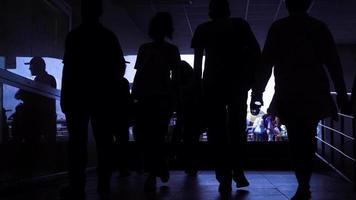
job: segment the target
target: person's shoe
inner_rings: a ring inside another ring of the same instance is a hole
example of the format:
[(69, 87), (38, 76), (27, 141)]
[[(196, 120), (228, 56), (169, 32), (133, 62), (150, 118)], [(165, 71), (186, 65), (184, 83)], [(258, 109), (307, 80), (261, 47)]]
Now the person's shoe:
[(67, 187), (62, 188), (60, 192), (60, 199), (63, 200), (85, 200), (86, 198), (85, 192), (84, 189), (75, 189), (69, 186), (65, 186)]
[(186, 169), (185, 171), (186, 175), (188, 175), (190, 177), (196, 177), (197, 176), (198, 170), (194, 169)]
[(220, 195), (225, 196), (231, 193), (232, 189), (231, 186), (231, 182), (229, 185), (226, 181), (226, 183), (222, 182), (222, 184), (221, 182), (218, 189), (220, 194)]
[(302, 189), (298, 188), (295, 194), (291, 199), (292, 200), (310, 200), (311, 198), (311, 193), (309, 189)]
[(98, 187), (97, 192), (101, 200), (109, 200), (110, 198), (110, 187)]
[(144, 191), (147, 192), (152, 192), (156, 191), (156, 177), (151, 175), (149, 175), (146, 180), (144, 186)]
[(243, 173), (242, 173), (238, 175), (233, 175), (233, 180), (234, 180), (236, 184), (236, 188), (246, 187), (249, 186), (249, 183), (247, 179)]
[(163, 183), (165, 183), (169, 181), (170, 175), (169, 171), (167, 170), (162, 170), (159, 175), (160, 178)]

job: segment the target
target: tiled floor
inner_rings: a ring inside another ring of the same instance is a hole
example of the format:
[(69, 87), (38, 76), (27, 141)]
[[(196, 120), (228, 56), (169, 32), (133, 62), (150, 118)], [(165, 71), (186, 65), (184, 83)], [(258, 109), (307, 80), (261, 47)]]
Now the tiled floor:
[[(201, 171), (196, 178), (188, 177), (181, 171), (172, 171), (170, 181), (166, 184), (158, 183), (157, 193), (149, 195), (143, 192), (143, 188), (144, 176), (133, 173), (129, 178), (123, 178), (113, 177), (113, 190), (112, 199), (117, 200), (197, 200), (218, 200), (222, 199), (217, 190), (218, 185), (213, 171)], [(251, 186), (238, 190), (234, 190), (228, 199), (239, 200), (287, 200), (293, 195), (296, 187), (296, 183), (293, 172), (289, 171), (248, 171), (247, 176), (250, 182)], [(316, 172), (312, 178), (311, 188), (313, 196), (312, 200), (352, 200), (356, 199), (356, 194), (352, 189), (352, 184), (346, 182), (338, 176), (332, 173)], [(57, 183), (50, 183), (24, 191), (13, 192), (9, 197), (0, 197), (1, 200), (26, 200), (30, 199), (41, 200), (58, 200), (58, 189), (64, 184), (59, 182)], [(87, 200), (95, 200), (99, 199), (96, 194), (96, 179), (94, 174), (89, 174), (87, 181)]]

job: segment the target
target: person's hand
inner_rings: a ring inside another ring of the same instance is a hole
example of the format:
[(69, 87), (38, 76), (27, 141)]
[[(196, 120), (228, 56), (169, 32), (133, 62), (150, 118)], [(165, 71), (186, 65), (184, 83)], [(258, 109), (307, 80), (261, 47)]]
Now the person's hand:
[(252, 101), (251, 99), (250, 107), (250, 111), (252, 115), (258, 115), (260, 113), (260, 109), (262, 105), (262, 102), (258, 101)]
[(254, 115), (258, 115), (260, 113), (260, 109), (263, 104), (262, 95), (262, 93), (257, 93), (259, 92), (252, 91), (251, 95), (250, 110), (251, 114)]

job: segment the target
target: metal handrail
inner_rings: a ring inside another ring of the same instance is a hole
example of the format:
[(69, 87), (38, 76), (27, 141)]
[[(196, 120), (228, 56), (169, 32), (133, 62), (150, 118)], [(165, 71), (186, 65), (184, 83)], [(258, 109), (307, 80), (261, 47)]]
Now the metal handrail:
[(351, 157), (351, 156), (348, 155), (343, 152), (337, 148), (325, 141), (319, 137), (315, 136), (315, 138), (325, 144), (339, 153), (345, 157), (353, 161), (354, 163), (356, 160), (356, 159)]
[(354, 116), (341, 113), (339, 113), (337, 114), (343, 117), (349, 118), (350, 119), (354, 119)]
[(32, 80), (8, 71), (4, 69), (0, 69), (0, 82), (1, 82), (8, 85), (21, 89), (50, 98), (59, 100), (60, 98), (60, 90), (56, 89), (45, 84), (39, 83)]
[(319, 125), (334, 132), (339, 134), (345, 137), (346, 138), (347, 138), (351, 140), (355, 140), (356, 139), (339, 131), (323, 124), (319, 123)]
[(335, 171), (341, 176), (342, 176), (342, 178), (350, 183), (353, 183), (353, 181), (342, 173), (341, 171), (332, 165), (332, 163), (331, 163), (322, 157), (320, 154), (316, 153), (315, 154), (316, 156), (330, 167)]
[[(321, 150), (321, 154), (315, 153), (319, 158), (331, 167), (338, 173), (347, 180), (353, 182), (354, 186), (353, 187), (356, 192), (356, 145), (355, 141), (356, 135), (355, 130), (356, 132), (356, 120), (355, 116), (347, 114), (342, 113), (338, 113), (340, 120), (340, 129), (338, 130), (334, 128), (334, 124), (333, 120), (330, 120), (330, 125), (328, 125), (321, 123), (318, 124), (325, 130), (329, 130), (332, 136), (330, 139), (330, 143), (322, 139), (325, 137), (322, 133), (322, 138), (316, 136), (315, 138), (322, 143)], [(337, 167), (333, 166), (334, 164), (334, 153), (332, 152), (336, 152), (342, 155), (341, 165), (340, 169), (344, 170), (345, 169), (341, 166), (345, 166), (344, 162), (344, 158), (346, 158), (352, 162), (353, 168), (352, 177), (350, 178), (344, 174), (345, 172), (340, 171)], [(345, 138), (351, 140), (353, 146), (352, 156), (348, 155), (344, 153), (345, 149), (344, 142)], [(345, 120), (351, 120), (352, 126), (351, 130), (352, 132), (352, 136), (345, 134)], [(334, 145), (334, 138), (336, 132), (340, 137), (340, 149)], [(329, 147), (331, 151), (330, 156), (331, 161), (330, 161), (322, 156), (326, 156), (325, 151), (325, 146)], [(337, 92), (331, 92), (331, 95), (337, 95)], [(348, 96), (351, 96), (351, 93), (347, 93)]]

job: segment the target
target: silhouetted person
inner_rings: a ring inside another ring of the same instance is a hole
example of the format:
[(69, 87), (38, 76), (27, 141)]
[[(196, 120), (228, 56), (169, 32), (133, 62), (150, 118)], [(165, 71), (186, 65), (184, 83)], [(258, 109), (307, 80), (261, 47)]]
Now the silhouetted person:
[[(56, 141), (56, 111), (55, 100), (35, 93), (20, 89), (15, 95), (15, 99), (23, 101), (17, 105), (15, 113), (11, 116), (12, 120), (12, 140), (19, 148), (16, 157), (17, 166), (19, 166), (22, 172), (29, 176), (33, 174), (34, 170), (42, 166), (36, 166), (41, 155), (45, 155), (48, 166), (51, 165), (51, 158), (53, 158), (55, 141)], [(46, 72), (46, 65), (44, 60), (40, 57), (34, 57), (25, 65), (28, 65), (32, 76), (35, 76), (34, 82), (43, 84), (56, 89), (56, 81), (54, 77)]]
[(178, 145), (182, 144), (182, 158), (184, 166), (185, 172), (189, 175), (193, 176), (197, 174), (197, 162), (198, 152), (197, 150), (202, 129), (202, 123), (201, 106), (199, 102), (199, 97), (198, 92), (195, 87), (194, 72), (193, 68), (185, 61), (181, 61), (178, 66), (177, 71), (172, 78), (174, 83), (174, 87), (176, 91), (176, 109), (177, 117), (176, 128), (177, 128), (175, 141), (178, 142)]
[[(45, 135), (47, 142), (54, 144), (56, 139), (56, 117), (57, 119), (56, 112), (56, 106), (55, 99), (48, 98), (43, 96), (37, 95), (38, 97), (37, 102), (32, 102), (37, 105), (36, 112), (39, 116), (38, 121), (38, 126), (40, 127), (40, 131)], [(31, 71), (31, 75), (35, 76), (34, 81), (40, 83), (47, 85), (51, 87), (56, 88), (57, 86), (55, 78), (51, 75), (47, 73), (45, 61), (40, 57), (33, 57), (29, 63), (24, 63), (29, 66), (29, 70)]]
[[(16, 113), (12, 116), (15, 117), (13, 125), (15, 126), (14, 129), (15, 140), (19, 142), (34, 143), (39, 143), (42, 137), (48, 142), (54, 143), (56, 136), (56, 111), (55, 100), (47, 97), (20, 89), (15, 95), (16, 99), (22, 100), (22, 103), (17, 106)], [(29, 69), (32, 76), (35, 76), (35, 82), (47, 85), (51, 87), (56, 88), (56, 81), (54, 77), (46, 72), (46, 65), (44, 60), (40, 57), (34, 57), (25, 65), (29, 65)]]
[(145, 159), (145, 165), (148, 175), (145, 184), (145, 191), (154, 191), (156, 187), (156, 177), (160, 177), (163, 182), (167, 182), (169, 178), (169, 172), (165, 157), (166, 151), (164, 146), (172, 111), (172, 92), (170, 75), (174, 68), (180, 61), (180, 54), (178, 48), (174, 45), (167, 42), (165, 38), (172, 38), (173, 28), (172, 19), (170, 14), (166, 12), (158, 12), (152, 19), (149, 26), (149, 36), (154, 41), (141, 45), (139, 49), (135, 66), (136, 72), (133, 85), (132, 93), (135, 100), (136, 111), (135, 126), (135, 131), (138, 141), (143, 147), (143, 151)]
[(113, 136), (119, 129), (118, 125), (121, 113), (122, 94), (120, 94), (120, 89), (125, 71), (125, 63), (122, 51), (118, 40), (114, 33), (103, 26), (98, 20), (102, 14), (102, 4), (101, 0), (92, 0), (90, 1), (82, 1), (82, 24), (70, 32), (66, 37), (62, 83), (61, 104), (62, 110), (65, 114), (69, 133), (69, 141), (68, 145), (69, 157), (69, 187), (62, 190), (62, 195), (67, 198), (76, 199), (85, 199), (85, 172), (87, 161), (87, 153), (88, 123), (91, 122), (93, 133), (96, 143), (98, 161), (97, 166), (98, 181), (97, 190), (98, 194), (103, 198), (108, 198), (110, 191), (110, 182), (112, 171)]
[(21, 90), (18, 90), (15, 95), (15, 99), (23, 101), (18, 104), (17, 104), (15, 108), (15, 112), (9, 117), (11, 120), (11, 128), (12, 136), (11, 141), (15, 143), (15, 144), (19, 144), (27, 140), (25, 139), (26, 135), (32, 135), (32, 129), (33, 129), (30, 122), (28, 122), (28, 119), (34, 119), (31, 115), (32, 112), (28, 112), (29, 109), (25, 107), (29, 107), (28, 104), (29, 101), (27, 99), (29, 93), (26, 92)]
[(254, 102), (259, 102), (263, 105), (262, 95), (274, 66), (275, 86), (275, 93), (269, 108), (272, 114), (279, 117), (281, 121), (287, 127), (291, 153), (294, 164), (296, 177), (298, 181), (298, 188), (295, 195), (292, 199), (311, 199), (311, 193), (309, 184), (312, 172), (312, 166), (315, 149), (315, 134), (317, 126), (319, 120), (327, 117), (336, 115), (336, 107), (330, 94), (329, 82), (326, 70), (328, 71), (337, 92), (337, 98), (339, 107), (342, 111), (347, 108), (348, 102), (340, 61), (332, 35), (326, 25), (317, 19), (310, 17), (307, 12), (312, 0), (285, 0), (286, 6), (289, 12), (289, 16), (274, 22), (270, 28), (265, 44), (262, 55), (262, 60), (263, 64), (257, 78), (256, 85), (253, 89), (251, 104), (251, 111), (257, 115), (260, 105), (256, 105)]
[(258, 65), (260, 54), (260, 48), (248, 24), (245, 20), (238, 18), (230, 18), (230, 14), (229, 5), (227, 0), (212, 0), (209, 5), (209, 15), (212, 20), (198, 26), (194, 34), (191, 45), (194, 50), (194, 68), (196, 75), (197, 87), (199, 87), (202, 71), (202, 58), (205, 53), (205, 65), (202, 86), (203, 97), (206, 107), (208, 130), (208, 140), (213, 150), (215, 161), (216, 178), (220, 183), (219, 189), (220, 193), (225, 194), (231, 191), (231, 184), (233, 178), (236, 183), (236, 187), (242, 187), (250, 185), (249, 184), (243, 173), (243, 163), (245, 162), (246, 146), (247, 139), (245, 131), (246, 127), (246, 116), (247, 108), (246, 104), (248, 91), (251, 87), (255, 70)]

